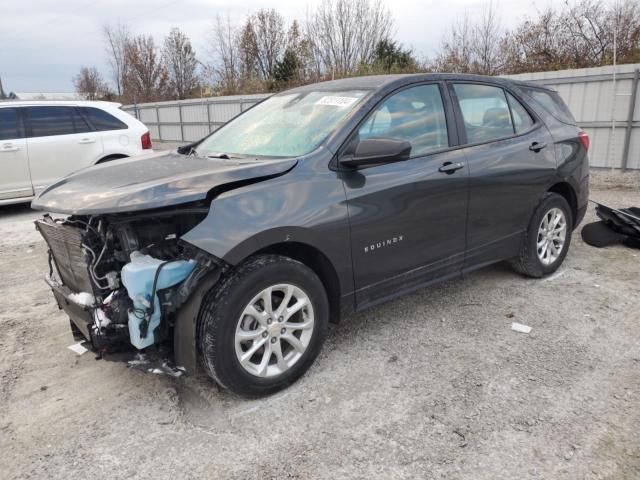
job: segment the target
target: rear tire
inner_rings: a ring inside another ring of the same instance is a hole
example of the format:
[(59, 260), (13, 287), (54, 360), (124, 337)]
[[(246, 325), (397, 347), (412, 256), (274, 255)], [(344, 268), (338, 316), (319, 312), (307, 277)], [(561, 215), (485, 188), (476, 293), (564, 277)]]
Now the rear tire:
[(563, 262), (569, 249), (573, 227), (573, 220), (570, 207), (565, 198), (558, 194), (549, 192), (544, 197), (534, 212), (523, 239), (519, 255), (510, 262), (513, 268), (518, 272), (529, 277), (538, 278), (556, 271)]
[(225, 278), (208, 293), (201, 307), (199, 317), (199, 351), (205, 370), (219, 384), (237, 394), (248, 396), (261, 396), (277, 392), (293, 383), (307, 371), (319, 353), (327, 335), (329, 308), (326, 292), (321, 281), (313, 271), (298, 261), (280, 255), (259, 255), (250, 258)]

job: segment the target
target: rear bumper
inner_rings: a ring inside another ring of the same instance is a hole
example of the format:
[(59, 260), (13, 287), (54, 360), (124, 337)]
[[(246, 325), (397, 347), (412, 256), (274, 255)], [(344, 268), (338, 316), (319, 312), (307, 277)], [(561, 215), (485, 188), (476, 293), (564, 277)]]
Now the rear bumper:
[(579, 186), (577, 202), (577, 211), (576, 218), (574, 221), (574, 230), (582, 222), (585, 216), (587, 210), (589, 198), (589, 180), (588, 169), (587, 174), (581, 179)]

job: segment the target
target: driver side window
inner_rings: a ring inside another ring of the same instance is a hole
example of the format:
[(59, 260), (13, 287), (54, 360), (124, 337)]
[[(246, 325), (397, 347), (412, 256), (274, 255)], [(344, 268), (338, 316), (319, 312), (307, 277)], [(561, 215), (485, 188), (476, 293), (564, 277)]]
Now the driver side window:
[(411, 157), (416, 157), (424, 155), (432, 151), (449, 147), (445, 113), (439, 87), (436, 83), (408, 88), (397, 93), (388, 98), (374, 110), (358, 131), (360, 140), (376, 137), (391, 138), (410, 142), (412, 146)]

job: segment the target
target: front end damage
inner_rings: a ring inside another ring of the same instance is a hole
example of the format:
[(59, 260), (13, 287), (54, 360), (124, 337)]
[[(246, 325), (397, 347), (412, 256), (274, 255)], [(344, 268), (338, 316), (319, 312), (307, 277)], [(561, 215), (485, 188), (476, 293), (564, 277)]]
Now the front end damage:
[(76, 215), (56, 220), (47, 214), (35, 226), (49, 245), (49, 273), (45, 279), (52, 289), (59, 307), (69, 316), (74, 337), (85, 342), (100, 357), (126, 352), (152, 352), (159, 358), (168, 358), (177, 367), (191, 371), (195, 368), (195, 342), (197, 317), (202, 297), (215, 283), (226, 266), (222, 261), (179, 239), (208, 214), (208, 206), (197, 205), (131, 214)]

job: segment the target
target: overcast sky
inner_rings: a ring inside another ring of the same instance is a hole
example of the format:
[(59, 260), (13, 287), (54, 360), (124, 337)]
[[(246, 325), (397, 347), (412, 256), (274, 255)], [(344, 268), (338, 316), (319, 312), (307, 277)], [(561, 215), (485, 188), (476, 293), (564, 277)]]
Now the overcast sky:
[[(82, 65), (96, 65), (107, 79), (110, 75), (101, 28), (103, 24), (121, 21), (128, 24), (133, 33), (152, 34), (159, 45), (171, 27), (179, 27), (190, 37), (199, 58), (205, 62), (207, 58), (209, 32), (216, 14), (229, 15), (232, 20), (239, 22), (248, 14), (260, 8), (276, 8), (289, 22), (295, 18), (304, 19), (307, 8), (313, 8), (320, 0), (72, 0), (3, 0), (0, 9), (0, 76), (6, 91), (27, 92), (64, 92), (73, 90), (72, 79)], [(482, 10), (486, 0), (384, 0), (395, 20), (396, 38), (406, 46), (411, 46), (419, 57), (433, 56), (450, 24), (468, 12), (472, 18)], [(503, 27), (509, 28), (550, 5), (564, 3), (558, 0), (493, 0), (498, 6)]]

